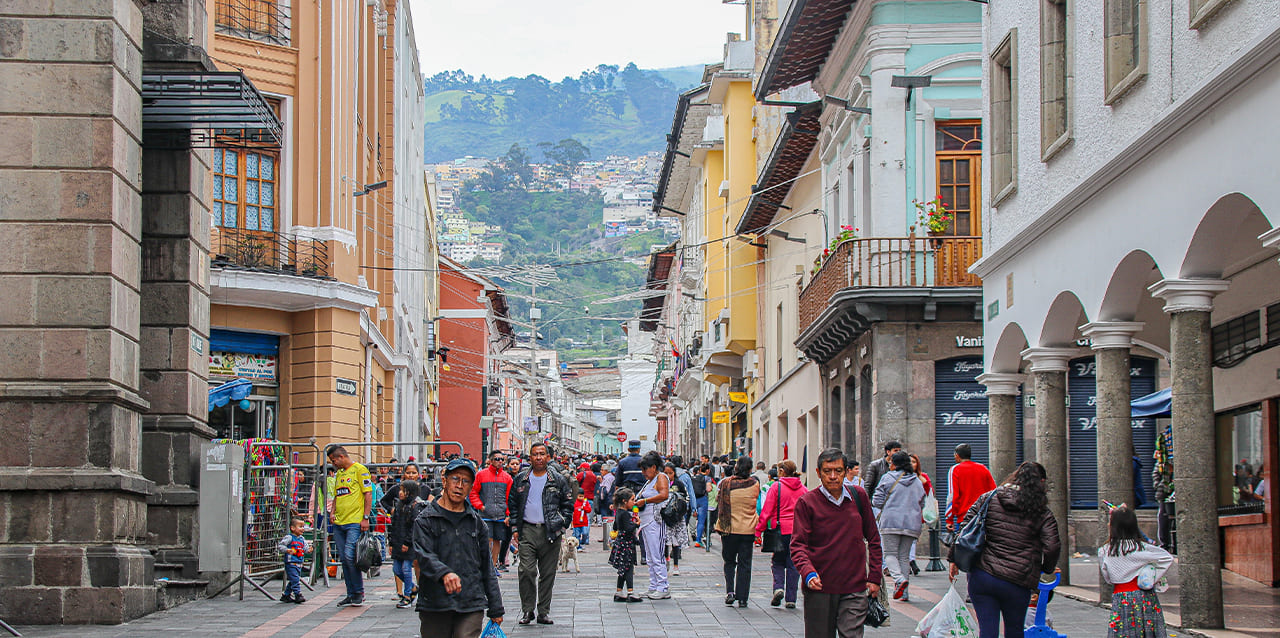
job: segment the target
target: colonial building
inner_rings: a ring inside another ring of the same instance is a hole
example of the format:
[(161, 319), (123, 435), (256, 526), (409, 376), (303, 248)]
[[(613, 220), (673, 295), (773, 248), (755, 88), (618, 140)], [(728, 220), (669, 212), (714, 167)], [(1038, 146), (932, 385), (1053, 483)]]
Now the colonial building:
[[(1159, 430), (1172, 430), (1181, 625), (1206, 628), (1223, 626), (1221, 566), (1271, 586), (1280, 579), (1274, 491), (1255, 488), (1270, 483), (1279, 459), (1276, 369), (1280, 368), (1280, 230), (1280, 182), (1268, 157), (1280, 134), (1269, 122), (1280, 99), (1280, 13), (1270, 0), (1055, 3), (1017, 0), (988, 5), (984, 41), (984, 256), (971, 270), (984, 281), (984, 382), (991, 397), (991, 440), (1000, 442), (1002, 469), (1012, 465), (1018, 385), (1035, 390), (1035, 457), (1050, 470), (1051, 508), (1061, 521), (1071, 506), (1094, 507), (1098, 500), (1135, 502), (1131, 456), (1150, 464), (1144, 445)], [(1075, 448), (1080, 437), (1096, 442), (1096, 493), (1078, 497)], [(1131, 419), (1131, 398), (1161, 386), (1170, 390), (1167, 406), (1150, 411), (1157, 421)], [(1079, 412), (1078, 398), (1094, 399), (1097, 408)], [(1075, 429), (1077, 418), (1083, 418), (1090, 431)]]

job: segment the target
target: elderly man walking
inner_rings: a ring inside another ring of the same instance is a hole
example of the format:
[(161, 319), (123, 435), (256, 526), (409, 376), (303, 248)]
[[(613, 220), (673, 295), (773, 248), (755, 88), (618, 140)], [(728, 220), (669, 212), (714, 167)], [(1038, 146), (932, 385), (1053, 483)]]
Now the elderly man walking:
[(878, 595), (882, 579), (882, 548), (869, 496), (861, 487), (846, 488), (844, 482), (846, 462), (844, 454), (838, 449), (828, 448), (818, 456), (817, 463), (821, 486), (803, 496), (796, 502), (791, 543), (792, 559), (804, 583), (805, 638), (835, 638), (837, 630), (842, 638), (862, 638), (865, 619), (871, 599)]
[(511, 527), (518, 542), (519, 552), (519, 587), (522, 611), (520, 624), (526, 625), (534, 621), (535, 606), (538, 624), (553, 625), (549, 612), (563, 534), (573, 514), (574, 490), (569, 480), (548, 466), (551, 456), (548, 446), (544, 443), (535, 443), (529, 448), (530, 468), (522, 472), (514, 479), (509, 495), (508, 509)]

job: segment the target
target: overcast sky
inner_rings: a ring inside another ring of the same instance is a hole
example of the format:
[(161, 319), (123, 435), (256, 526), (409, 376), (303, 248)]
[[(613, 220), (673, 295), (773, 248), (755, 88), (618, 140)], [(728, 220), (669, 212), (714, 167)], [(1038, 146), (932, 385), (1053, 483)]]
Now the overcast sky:
[(422, 72), (429, 76), (444, 70), (462, 69), (478, 78), (482, 73), (496, 79), (537, 74), (556, 81), (600, 64), (625, 65), (628, 61), (649, 69), (720, 61), (726, 33), (744, 31), (745, 9), (741, 4), (724, 5), (721, 0), (532, 0), (411, 0)]

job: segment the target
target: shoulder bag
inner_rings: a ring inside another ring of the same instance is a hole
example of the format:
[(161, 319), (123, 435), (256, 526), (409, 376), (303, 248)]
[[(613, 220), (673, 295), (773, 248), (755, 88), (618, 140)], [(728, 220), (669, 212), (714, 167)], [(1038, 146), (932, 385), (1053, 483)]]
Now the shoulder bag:
[(766, 528), (762, 534), (761, 551), (764, 553), (774, 553), (788, 550), (783, 541), (782, 534), (780, 530), (780, 505), (782, 486), (780, 482), (776, 484), (778, 487), (778, 493), (775, 499), (775, 516), (773, 522)]
[(878, 526), (880, 520), (883, 515), (884, 509), (889, 503), (889, 499), (897, 485), (901, 482), (902, 475), (900, 474), (888, 490), (885, 501), (884, 506), (881, 507), (879, 513), (876, 514), (876, 522)]
[(962, 525), (955, 535), (953, 550), (953, 560), (961, 571), (970, 572), (978, 566), (979, 560), (985, 547), (986, 537), (986, 528), (985, 524), (990, 500), (994, 497), (995, 489), (982, 496), (977, 505), (978, 511)]

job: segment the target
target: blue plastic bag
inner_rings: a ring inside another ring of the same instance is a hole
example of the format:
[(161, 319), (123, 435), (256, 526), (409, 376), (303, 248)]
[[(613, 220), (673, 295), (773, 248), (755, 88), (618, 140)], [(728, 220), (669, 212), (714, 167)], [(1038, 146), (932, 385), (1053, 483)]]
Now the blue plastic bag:
[(488, 619), (480, 638), (506, 638), (506, 635), (499, 624), (493, 622), (492, 619)]

